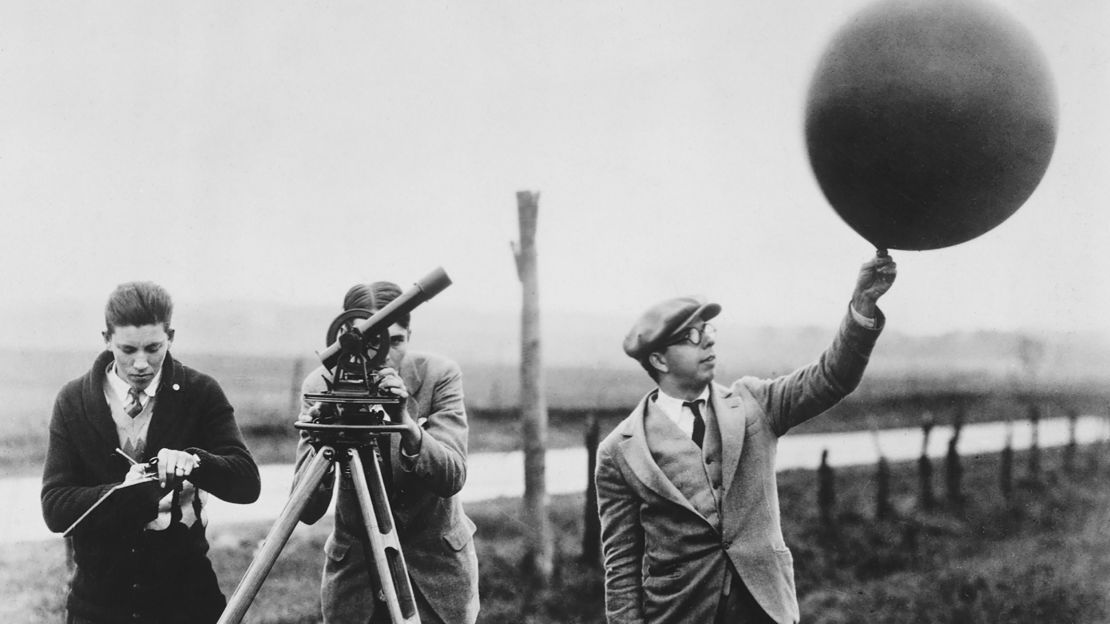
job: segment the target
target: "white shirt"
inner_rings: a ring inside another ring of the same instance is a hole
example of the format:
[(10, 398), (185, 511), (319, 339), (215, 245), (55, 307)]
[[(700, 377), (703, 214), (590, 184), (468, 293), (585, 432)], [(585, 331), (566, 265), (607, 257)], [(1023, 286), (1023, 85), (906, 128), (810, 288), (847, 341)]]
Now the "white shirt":
[(850, 313), (854, 321), (866, 329), (874, 330), (878, 328), (878, 320), (875, 318), (865, 316), (857, 311), (854, 306), (850, 305)]
[[(128, 401), (128, 396), (131, 385), (117, 374), (115, 368), (115, 364), (113, 361), (108, 367), (106, 371), (106, 375), (109, 385), (122, 405), (126, 405)], [(145, 389), (140, 392), (139, 397), (140, 402), (145, 409), (150, 399), (155, 397), (162, 373), (161, 368), (159, 370)]]
[[(146, 435), (153, 411), (153, 402), (162, 374), (161, 369), (157, 372), (149, 385), (139, 393), (139, 402), (144, 408), (134, 419), (125, 412), (131, 385), (117, 374), (114, 361), (108, 367), (106, 371), (105, 398), (109, 405), (119, 438), (120, 448), (125, 450), (134, 449), (133, 459), (138, 460), (142, 458)], [(113, 406), (119, 406), (118, 410)]]
[[(691, 437), (695, 419), (692, 410), (684, 404), (685, 400), (668, 395), (660, 389), (657, 394), (655, 400), (656, 404), (665, 415), (680, 428), (687, 437)], [(707, 385), (703, 392), (693, 401), (702, 401), (700, 408), (704, 420), (706, 406), (709, 399), (710, 386)]]

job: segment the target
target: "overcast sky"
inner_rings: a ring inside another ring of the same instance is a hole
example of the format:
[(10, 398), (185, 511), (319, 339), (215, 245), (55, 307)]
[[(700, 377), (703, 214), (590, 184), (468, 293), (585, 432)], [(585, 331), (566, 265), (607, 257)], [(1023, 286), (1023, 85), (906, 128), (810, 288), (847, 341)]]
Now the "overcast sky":
[[(803, 148), (804, 97), (817, 60), (832, 35), (864, 3), (856, 0), (660, 2), (164, 2), (7, 2), (0, 6), (0, 262), (4, 302), (78, 300), (99, 306), (116, 283), (133, 279), (158, 280), (185, 304), (228, 299), (336, 304), (355, 281), (388, 278), (407, 286), (438, 265), (445, 267), (456, 283), (436, 300), (443, 306), (516, 311), (521, 297), (508, 242), (517, 237), (515, 191), (540, 190), (540, 268), (543, 306), (628, 316), (665, 297), (701, 292), (721, 302), (731, 321), (762, 325), (834, 325), (844, 308), (859, 265), (874, 252), (830, 209), (816, 184)], [(1110, 5), (1103, 0), (1011, 0), (1002, 3), (1039, 41), (1056, 78), (1060, 117), (1057, 149), (1041, 186), (1013, 218), (977, 240), (945, 250), (895, 253), (901, 276), (882, 306), (898, 331), (926, 334), (968, 328), (1110, 329), (1109, 161)]]

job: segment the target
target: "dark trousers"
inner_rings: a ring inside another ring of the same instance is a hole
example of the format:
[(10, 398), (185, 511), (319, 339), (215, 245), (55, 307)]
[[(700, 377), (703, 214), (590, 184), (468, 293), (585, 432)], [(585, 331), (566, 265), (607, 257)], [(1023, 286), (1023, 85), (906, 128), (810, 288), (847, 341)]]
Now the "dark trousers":
[(752, 595), (730, 562), (728, 562), (728, 572), (731, 577), (730, 582), (729, 594), (722, 599), (719, 605), (715, 619), (715, 624), (775, 624), (773, 620), (766, 614)]

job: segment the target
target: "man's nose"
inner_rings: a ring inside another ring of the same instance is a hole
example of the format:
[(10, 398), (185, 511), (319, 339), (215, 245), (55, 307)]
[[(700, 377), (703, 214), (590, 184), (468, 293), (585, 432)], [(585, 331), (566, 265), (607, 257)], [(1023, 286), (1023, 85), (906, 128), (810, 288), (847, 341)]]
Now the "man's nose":
[(148, 367), (149, 364), (145, 357), (136, 357), (133, 362), (133, 367), (136, 369), (142, 370)]

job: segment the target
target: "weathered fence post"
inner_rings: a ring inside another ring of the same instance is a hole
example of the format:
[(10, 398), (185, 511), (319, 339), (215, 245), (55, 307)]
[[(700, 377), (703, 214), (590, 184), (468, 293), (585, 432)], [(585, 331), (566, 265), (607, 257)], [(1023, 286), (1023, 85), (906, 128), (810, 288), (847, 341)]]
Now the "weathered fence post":
[(591, 411), (587, 416), (585, 442), (588, 463), (586, 497), (584, 513), (584, 523), (582, 550), (582, 561), (594, 568), (600, 565), (600, 523), (594, 474), (596, 469), (596, 458), (599, 441), (600, 429), (599, 421), (595, 412)]
[(1106, 455), (1110, 454), (1110, 405), (1103, 406), (1104, 411), (1098, 417), (1098, 421), (1102, 435), (1088, 445), (1088, 470), (1093, 474), (1097, 474), (1102, 465), (1101, 458)]
[(1067, 412), (1069, 435), (1068, 442), (1064, 450), (1063, 465), (1065, 472), (1070, 474), (1074, 472), (1076, 467), (1075, 464), (1078, 444), (1077, 437), (1078, 410), (1073, 407), (1069, 407)]
[(547, 503), (545, 459), (548, 414), (543, 390), (538, 279), (535, 238), (537, 224), (539, 192), (519, 191), (517, 195), (520, 241), (511, 243), (519, 279), (522, 284), (521, 361), (521, 411), (524, 452), (525, 489), (523, 498), (525, 535), (525, 551), (522, 563), (523, 572), (540, 586), (547, 587), (553, 574), (553, 537), (547, 513)]
[(885, 456), (880, 455), (878, 460), (877, 467), (876, 517), (880, 519), (884, 519), (890, 516), (892, 508), (890, 500), (890, 469), (888, 461)]
[(879, 438), (879, 431), (872, 417), (871, 422), (871, 429), (872, 439), (878, 459), (876, 470), (876, 509), (875, 514), (878, 519), (883, 519), (889, 516), (891, 511), (890, 494), (890, 471), (889, 464), (882, 450)]
[(962, 468), (958, 448), (959, 437), (961, 432), (964, 418), (964, 407), (962, 403), (957, 408), (954, 416), (953, 433), (948, 443), (946, 458), (946, 491), (949, 502), (961, 505), (963, 498), (961, 490)]
[(921, 507), (927, 510), (932, 509), (935, 503), (932, 479), (933, 471), (932, 462), (928, 455), (929, 438), (934, 424), (934, 419), (931, 412), (927, 411), (923, 414), (921, 427), (923, 433), (921, 454), (918, 461), (920, 500)]
[(1035, 483), (1039, 482), (1041, 470), (1039, 439), (1039, 428), (1041, 413), (1040, 408), (1035, 400), (1028, 406), (1028, 415), (1031, 427), (1031, 440), (1028, 452), (1028, 478), (1030, 482)]
[(828, 449), (823, 449), (821, 457), (821, 463), (818, 469), (818, 491), (817, 495), (821, 524), (827, 529), (832, 527), (834, 514), (835, 498), (835, 477), (833, 469), (828, 463)]
[(1008, 500), (1012, 497), (1013, 481), (1013, 424), (1012, 417), (1007, 417), (1006, 424), (1006, 437), (1005, 444), (1001, 452), (1000, 463), (1000, 489), (1004, 499)]

